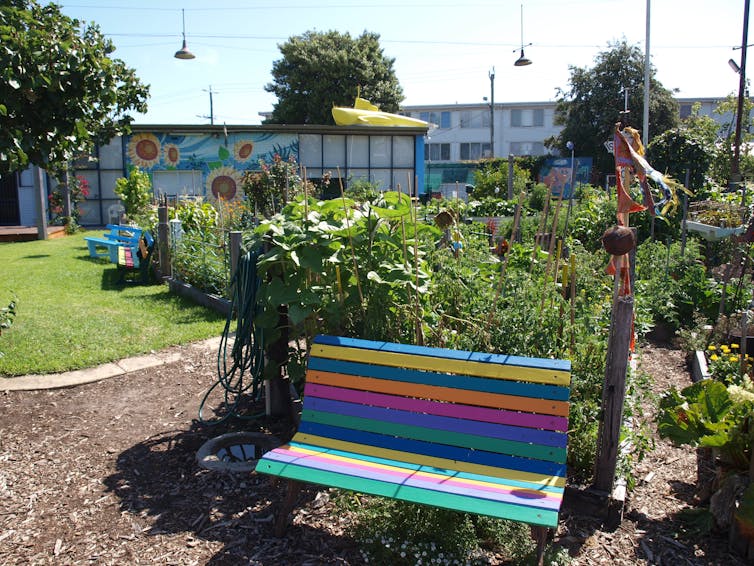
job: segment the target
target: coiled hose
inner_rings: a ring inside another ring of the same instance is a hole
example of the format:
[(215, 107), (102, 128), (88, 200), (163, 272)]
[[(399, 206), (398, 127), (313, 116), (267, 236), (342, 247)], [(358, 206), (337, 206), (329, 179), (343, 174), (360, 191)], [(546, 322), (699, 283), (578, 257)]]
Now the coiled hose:
[[(257, 273), (257, 261), (262, 249), (248, 251), (239, 257), (238, 266), (231, 282), (233, 291), (231, 299), (231, 306), (221, 338), (217, 360), (217, 380), (204, 395), (199, 408), (199, 422), (208, 425), (217, 425), (232, 417), (250, 420), (256, 418), (262, 414), (244, 415), (239, 412), (242, 402), (250, 397), (254, 401), (260, 400), (263, 390), (264, 351), (262, 331), (255, 328), (253, 321), (257, 305), (257, 295), (260, 285)], [(209, 397), (217, 387), (221, 387), (224, 395), (224, 405), (222, 416), (206, 420), (203, 415), (205, 405)], [(228, 348), (234, 312), (236, 313), (235, 336), (230, 354)]]

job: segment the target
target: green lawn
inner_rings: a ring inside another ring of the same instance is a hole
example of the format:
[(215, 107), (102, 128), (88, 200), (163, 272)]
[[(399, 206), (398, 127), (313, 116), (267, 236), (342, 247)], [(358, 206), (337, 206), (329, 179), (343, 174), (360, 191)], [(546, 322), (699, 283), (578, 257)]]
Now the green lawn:
[[(225, 317), (169, 293), (167, 285), (139, 285), (119, 283), (116, 266), (105, 261), (89, 258), (83, 232), (71, 236), (45, 241), (0, 244), (0, 308), (7, 306), (13, 297), (17, 298), (17, 315), (12, 326), (0, 336), (0, 374), (9, 375), (57, 372), (88, 367), (170, 346), (221, 335)], [(88, 235), (99, 235), (99, 231), (90, 231)]]

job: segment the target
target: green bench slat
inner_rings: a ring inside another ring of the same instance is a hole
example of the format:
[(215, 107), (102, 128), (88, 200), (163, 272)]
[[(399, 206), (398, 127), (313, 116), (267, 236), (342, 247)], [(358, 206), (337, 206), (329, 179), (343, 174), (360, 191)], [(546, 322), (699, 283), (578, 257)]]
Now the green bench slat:
[(546, 527), (556, 527), (558, 519), (557, 511), (540, 510), (508, 503), (497, 502), (454, 494), (448, 494), (426, 489), (398, 485), (380, 481), (315, 469), (262, 459), (257, 466), (257, 471), (296, 480), (313, 483), (375, 495), (388, 497), (427, 505), (500, 518), (513, 520)]

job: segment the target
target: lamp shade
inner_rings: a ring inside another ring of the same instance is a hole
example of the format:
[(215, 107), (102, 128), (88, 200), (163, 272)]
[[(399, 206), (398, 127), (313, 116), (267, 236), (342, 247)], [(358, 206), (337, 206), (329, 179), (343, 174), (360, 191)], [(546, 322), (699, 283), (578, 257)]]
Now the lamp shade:
[(181, 49), (175, 52), (174, 56), (175, 58), (187, 60), (195, 58), (195, 55), (188, 50), (186, 41), (184, 38), (183, 44)]
[(524, 51), (525, 50), (521, 49), (521, 53), (519, 58), (515, 61), (514, 66), (520, 67), (523, 66), (527, 66), (532, 64), (531, 60), (525, 57)]

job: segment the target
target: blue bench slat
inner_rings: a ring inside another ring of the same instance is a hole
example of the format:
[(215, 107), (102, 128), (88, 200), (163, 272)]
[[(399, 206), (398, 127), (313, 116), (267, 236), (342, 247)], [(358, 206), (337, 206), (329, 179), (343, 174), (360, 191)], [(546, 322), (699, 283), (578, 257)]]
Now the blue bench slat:
[(410, 345), (324, 335), (319, 335), (314, 338), (315, 343), (380, 351), (418, 355), (440, 358), (498, 364), (512, 366), (526, 367), (571, 372), (571, 363), (567, 360), (537, 358), (489, 353), (485, 353)]
[(437, 373), (433, 372), (330, 359), (311, 356), (309, 360), (309, 369), (399, 381), (428, 385), (434, 385), (481, 392), (505, 394), (551, 400), (568, 401), (570, 393), (570, 388), (559, 386), (479, 377)]
[(417, 413), (406, 411), (367, 406), (359, 404), (310, 397), (307, 403), (307, 408), (311, 410), (350, 416), (452, 432), (468, 434), (562, 448), (566, 448), (566, 435), (561, 433), (479, 421), (470, 421), (463, 419)]
[(566, 464), (511, 456), (486, 451), (461, 448), (453, 446), (439, 445), (429, 442), (415, 440), (382, 435), (370, 432), (360, 431), (329, 425), (309, 422), (302, 420), (299, 432), (322, 436), (344, 441), (436, 457), (490, 466), (540, 474), (565, 477), (566, 469)]

